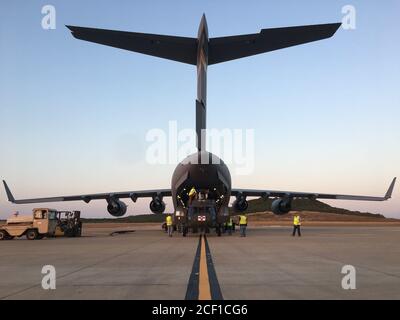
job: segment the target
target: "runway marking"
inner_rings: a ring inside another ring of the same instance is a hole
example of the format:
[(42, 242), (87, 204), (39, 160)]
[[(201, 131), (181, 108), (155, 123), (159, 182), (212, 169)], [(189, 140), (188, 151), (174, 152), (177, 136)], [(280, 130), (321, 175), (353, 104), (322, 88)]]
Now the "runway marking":
[(211, 295), (209, 279), (208, 274), (208, 270), (206, 252), (205, 237), (204, 235), (201, 239), (201, 249), (200, 262), (199, 283), (199, 294), (198, 299), (201, 300), (211, 300)]
[(220, 287), (212, 258), (211, 253), (206, 236), (204, 236), (205, 241), (205, 245), (207, 256), (206, 254), (208, 270), (208, 275), (211, 292), (211, 296), (212, 300), (223, 300), (223, 296)]
[(192, 271), (189, 278), (188, 285), (185, 297), (185, 300), (197, 300), (198, 298), (199, 292), (198, 279), (200, 263), (200, 256), (201, 242), (202, 238), (200, 235), (198, 246), (196, 252), (192, 269)]
[(189, 280), (185, 300), (223, 300), (223, 298), (214, 267), (207, 239), (205, 235), (200, 235), (192, 270)]

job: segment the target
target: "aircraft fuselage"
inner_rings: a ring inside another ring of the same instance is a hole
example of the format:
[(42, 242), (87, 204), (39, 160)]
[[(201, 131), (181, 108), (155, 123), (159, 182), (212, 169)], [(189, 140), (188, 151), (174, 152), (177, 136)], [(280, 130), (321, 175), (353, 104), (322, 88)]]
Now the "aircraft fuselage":
[[(196, 127), (198, 146), (198, 152), (191, 155), (178, 164), (173, 174), (171, 184), (172, 197), (175, 211), (175, 222), (183, 222), (193, 230), (204, 227), (214, 227), (218, 228), (221, 224), (225, 223), (229, 216), (228, 208), (231, 190), (231, 176), (228, 168), (221, 159), (205, 150), (206, 107), (207, 87), (207, 73), (209, 46), (208, 30), (205, 16), (203, 15), (200, 24), (198, 32), (197, 65), (197, 90), (196, 113)], [(195, 202), (190, 200), (188, 194), (192, 187), (196, 189), (197, 193)], [(209, 206), (213, 206), (216, 211), (210, 214)], [(182, 217), (178, 216), (181, 214), (185, 215)]]

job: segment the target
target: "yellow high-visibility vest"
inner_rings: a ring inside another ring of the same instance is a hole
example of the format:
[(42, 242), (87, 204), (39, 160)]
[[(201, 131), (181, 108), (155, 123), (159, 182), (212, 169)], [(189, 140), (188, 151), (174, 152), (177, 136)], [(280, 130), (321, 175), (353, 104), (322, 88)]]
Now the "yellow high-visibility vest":
[(294, 216), (293, 224), (296, 226), (300, 226), (301, 224), (300, 220), (300, 216)]
[(196, 195), (196, 189), (193, 187), (192, 187), (188, 195), (190, 196), (188, 197), (192, 197), (195, 193)]
[(171, 226), (173, 224), (172, 219), (172, 217), (171, 216), (167, 216), (166, 218), (166, 222), (167, 226)]
[(247, 217), (244, 215), (240, 215), (240, 217), (239, 224), (242, 225), (246, 225), (247, 223)]

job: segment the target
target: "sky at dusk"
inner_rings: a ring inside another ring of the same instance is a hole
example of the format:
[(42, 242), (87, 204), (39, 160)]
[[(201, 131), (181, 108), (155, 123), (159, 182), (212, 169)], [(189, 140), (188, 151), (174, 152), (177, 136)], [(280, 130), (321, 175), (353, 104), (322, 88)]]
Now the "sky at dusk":
[[(27, 1), (17, 0), (0, 2), (0, 178), (6, 180), (17, 198), (39, 197), (104, 192), (169, 188), (172, 173), (177, 163), (153, 165), (146, 161), (146, 153), (149, 143), (145, 138), (149, 130), (157, 128), (168, 131), (169, 121), (176, 121), (179, 130), (195, 127), (196, 70), (194, 66), (139, 54), (73, 39), (65, 24), (128, 31), (195, 37), (202, 14), (206, 14), (210, 37), (257, 33), (263, 28), (341, 22), (343, 5), (353, 5), (356, 10), (356, 30), (340, 30), (330, 39), (210, 66), (208, 70), (207, 128), (254, 130), (254, 169), (246, 175), (237, 174), (237, 163), (230, 164), (233, 188), (245, 188), (369, 195), (384, 195), (393, 177), (400, 176), (400, 82), (399, 1), (221, 1)], [(396, 186), (390, 202), (328, 201), (330, 205), (400, 218), (400, 185)], [(93, 201), (89, 204), (78, 202), (43, 204), (57, 209), (79, 209), (88, 217), (108, 217), (105, 201)], [(5, 218), (17, 210), (28, 215), (33, 205), (15, 205), (7, 202), (5, 191), (0, 189), (0, 218)], [(49, 4), (56, 8), (56, 30), (42, 29), (42, 7)], [(134, 205), (129, 199), (128, 214), (148, 213), (148, 200), (140, 200)], [(173, 208), (168, 202), (167, 212)]]

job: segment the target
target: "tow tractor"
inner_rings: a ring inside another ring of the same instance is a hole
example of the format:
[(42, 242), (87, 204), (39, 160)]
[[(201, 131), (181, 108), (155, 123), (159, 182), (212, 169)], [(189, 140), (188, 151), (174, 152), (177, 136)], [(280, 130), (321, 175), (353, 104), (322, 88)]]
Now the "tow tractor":
[(79, 211), (57, 211), (57, 225), (56, 229), (55, 236), (76, 237), (80, 237), (82, 233), (82, 223), (80, 218), (81, 212)]
[(41, 239), (45, 237), (52, 237), (54, 236), (57, 223), (57, 211), (53, 209), (45, 208), (34, 208), (32, 216), (17, 216), (7, 219), (6, 224), (0, 227), (0, 240), (11, 240), (16, 237), (20, 237), (25, 236), (29, 240)]
[(68, 237), (77, 237), (81, 236), (82, 230), (82, 223), (80, 217), (80, 211), (58, 211), (54, 209), (44, 208), (34, 208), (31, 216), (22, 216), (16, 215), (8, 219), (7, 220), (5, 225), (0, 226), (0, 240), (11, 240), (17, 237), (25, 236), (29, 240), (42, 239), (45, 237), (63, 236)]

